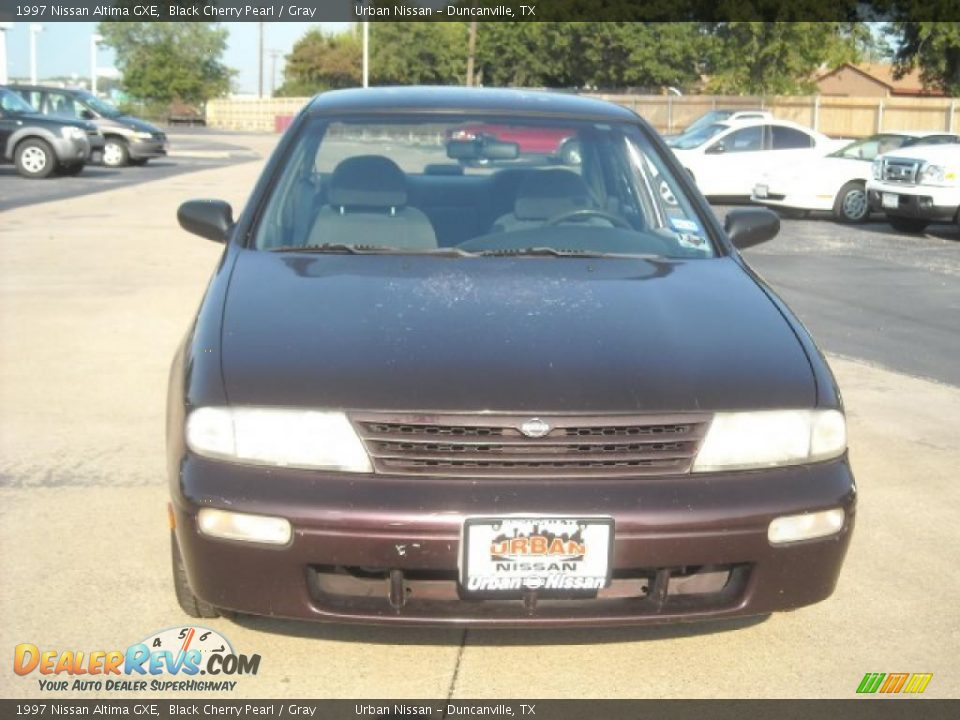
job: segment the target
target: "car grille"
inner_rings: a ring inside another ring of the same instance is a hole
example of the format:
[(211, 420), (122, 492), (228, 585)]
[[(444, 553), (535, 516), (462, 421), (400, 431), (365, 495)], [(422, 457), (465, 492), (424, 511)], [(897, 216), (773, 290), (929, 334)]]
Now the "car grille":
[(882, 171), (882, 177), (885, 181), (897, 183), (912, 184), (916, 184), (917, 176), (920, 168), (921, 162), (919, 161), (895, 158), (888, 158), (883, 160)]
[(519, 429), (534, 416), (440, 415), (397, 415), (377, 413), (355, 413), (350, 415), (371, 457), (377, 472), (400, 475), (494, 477), (627, 476), (677, 474), (688, 472), (707, 428), (709, 415), (573, 416), (539, 418), (551, 427), (543, 437), (528, 437)]

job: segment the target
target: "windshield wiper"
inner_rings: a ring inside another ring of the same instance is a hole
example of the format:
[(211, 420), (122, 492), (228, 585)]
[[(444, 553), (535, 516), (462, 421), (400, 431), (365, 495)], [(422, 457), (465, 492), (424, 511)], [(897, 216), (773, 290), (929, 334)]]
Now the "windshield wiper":
[(444, 257), (472, 257), (476, 254), (453, 247), (419, 250), (396, 248), (368, 245), (355, 245), (339, 243), (330, 244), (302, 246), (282, 246), (270, 249), (271, 252), (286, 253), (336, 253), (366, 255), (424, 255)]
[(612, 254), (593, 251), (573, 250), (560, 250), (553, 247), (537, 247), (513, 249), (502, 249), (481, 251), (477, 254), (485, 256), (537, 256), (560, 257), (589, 258), (608, 257)]

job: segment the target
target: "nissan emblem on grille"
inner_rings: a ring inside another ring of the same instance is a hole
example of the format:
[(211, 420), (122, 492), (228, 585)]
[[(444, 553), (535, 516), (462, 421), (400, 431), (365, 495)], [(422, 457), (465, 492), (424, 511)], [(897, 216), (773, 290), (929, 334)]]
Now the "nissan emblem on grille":
[(538, 438), (546, 436), (551, 431), (551, 426), (538, 418), (534, 418), (521, 424), (519, 428), (523, 435), (533, 438)]

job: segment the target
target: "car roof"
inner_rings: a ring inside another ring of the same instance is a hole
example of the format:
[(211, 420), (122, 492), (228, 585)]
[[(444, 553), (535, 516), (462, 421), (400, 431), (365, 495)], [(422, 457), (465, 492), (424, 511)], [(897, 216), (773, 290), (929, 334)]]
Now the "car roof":
[(318, 94), (309, 104), (309, 112), (319, 114), (434, 112), (454, 112), (463, 111), (480, 114), (503, 115), (559, 116), (574, 119), (593, 119), (637, 122), (639, 117), (628, 109), (613, 103), (571, 94), (515, 89), (488, 89), (484, 88), (412, 86), (338, 90)]
[(13, 89), (42, 90), (53, 90), (63, 92), (86, 92), (86, 89), (81, 87), (63, 87), (50, 85), (22, 83), (16, 82), (18, 83), (11, 83), (7, 86)]

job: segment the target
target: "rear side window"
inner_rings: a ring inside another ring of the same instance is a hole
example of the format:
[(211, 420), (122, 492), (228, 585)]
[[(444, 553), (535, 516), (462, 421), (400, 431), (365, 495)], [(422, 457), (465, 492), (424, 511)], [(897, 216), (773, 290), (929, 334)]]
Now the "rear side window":
[(80, 113), (82, 106), (74, 100), (72, 96), (62, 93), (58, 93), (48, 92), (46, 102), (44, 113), (50, 115), (60, 117), (75, 119), (80, 117)]
[(811, 136), (801, 131), (792, 128), (780, 126), (772, 126), (772, 149), (777, 150), (810, 148), (814, 145)]
[(725, 152), (748, 152), (761, 150), (763, 146), (763, 126), (753, 126), (755, 127), (744, 128), (729, 135), (722, 140)]

